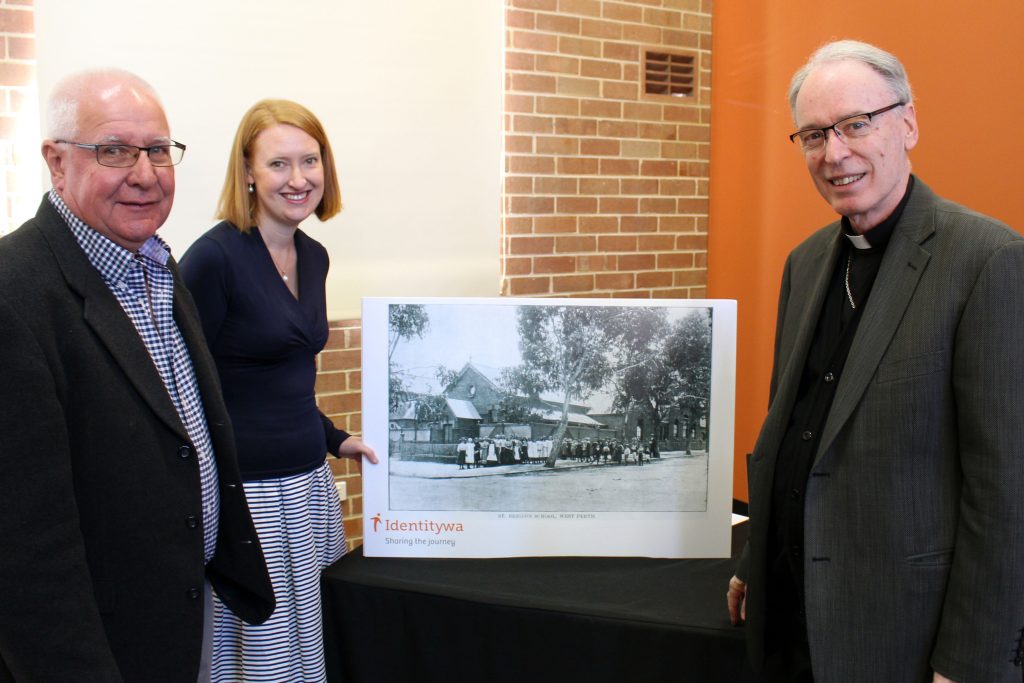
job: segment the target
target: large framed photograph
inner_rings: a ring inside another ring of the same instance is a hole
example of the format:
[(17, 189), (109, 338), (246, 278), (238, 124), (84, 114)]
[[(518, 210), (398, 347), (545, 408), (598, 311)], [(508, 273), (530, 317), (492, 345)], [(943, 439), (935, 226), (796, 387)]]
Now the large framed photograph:
[(363, 303), (363, 432), (382, 462), (363, 466), (364, 555), (401, 557), (638, 556), (672, 558), (730, 556), (736, 321), (734, 300), (660, 300), (464, 298), (364, 298)]

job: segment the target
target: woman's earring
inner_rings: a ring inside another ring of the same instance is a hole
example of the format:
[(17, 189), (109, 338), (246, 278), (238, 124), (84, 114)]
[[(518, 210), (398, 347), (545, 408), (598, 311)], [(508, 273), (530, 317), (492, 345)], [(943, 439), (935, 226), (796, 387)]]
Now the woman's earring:
[(254, 184), (255, 183), (249, 183), (248, 186), (248, 193), (253, 194), (255, 189)]

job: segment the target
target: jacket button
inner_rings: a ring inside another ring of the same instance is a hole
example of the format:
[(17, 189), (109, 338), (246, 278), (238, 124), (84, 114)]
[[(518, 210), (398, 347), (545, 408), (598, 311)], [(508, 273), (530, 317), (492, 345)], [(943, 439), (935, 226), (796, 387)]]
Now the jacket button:
[(801, 437), (802, 441), (810, 441), (813, 437), (813, 432), (808, 430), (802, 432)]
[(794, 545), (791, 549), (792, 556), (796, 558), (800, 558), (802, 553), (800, 545)]
[(799, 499), (800, 497), (800, 491), (797, 489), (792, 489), (790, 493), (790, 498), (794, 501)]
[(188, 589), (187, 593), (187, 597), (194, 600), (199, 598), (202, 593), (201, 589), (194, 587)]
[(188, 515), (185, 520), (187, 528), (194, 529), (198, 527), (199, 523), (197, 517), (193, 515)]
[(832, 383), (835, 379), (835, 375), (831, 372), (827, 372), (824, 376), (824, 382), (827, 383)]
[(187, 459), (191, 454), (191, 449), (188, 445), (183, 445), (178, 448), (178, 456), (183, 459)]

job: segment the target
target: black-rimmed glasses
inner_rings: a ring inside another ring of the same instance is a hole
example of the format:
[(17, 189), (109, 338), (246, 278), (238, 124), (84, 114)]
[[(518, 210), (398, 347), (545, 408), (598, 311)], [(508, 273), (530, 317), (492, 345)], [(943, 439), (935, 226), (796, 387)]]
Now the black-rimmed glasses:
[(823, 148), (827, 139), (827, 131), (832, 130), (835, 136), (844, 140), (850, 140), (866, 137), (876, 128), (872, 123), (873, 118), (901, 106), (905, 106), (906, 102), (900, 101), (886, 107), (870, 112), (848, 117), (822, 128), (806, 128), (789, 135), (789, 139), (793, 142), (798, 142), (804, 152), (814, 152)]
[(125, 168), (134, 166), (142, 152), (145, 151), (151, 164), (158, 167), (174, 166), (182, 160), (186, 148), (184, 144), (172, 140), (170, 144), (153, 145), (144, 147), (118, 143), (102, 144), (88, 144), (65, 140), (55, 140), (55, 142), (69, 144), (86, 149), (91, 149), (95, 151), (97, 161), (100, 165), (119, 168)]

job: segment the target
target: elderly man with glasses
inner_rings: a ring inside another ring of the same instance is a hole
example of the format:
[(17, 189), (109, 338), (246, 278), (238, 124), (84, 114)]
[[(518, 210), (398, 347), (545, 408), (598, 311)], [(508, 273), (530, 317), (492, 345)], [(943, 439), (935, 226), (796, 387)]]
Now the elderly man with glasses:
[(938, 196), (912, 174), (909, 156), (919, 137), (915, 106), (904, 68), (893, 55), (868, 44), (841, 40), (822, 47), (793, 78), (789, 100), (798, 131), (790, 136), (819, 192), (841, 218), (810, 236), (790, 254), (785, 267), (779, 303), (769, 409), (749, 466), (751, 526), (748, 546), (727, 594), (733, 623), (745, 620), (751, 659), (768, 681), (1020, 683), (1024, 611), (1024, 239), (1004, 225)]
[(0, 681), (208, 681), (211, 585), (242, 618), (259, 623), (273, 611), (273, 593), (241, 485), (231, 430), (212, 359), (206, 349), (198, 316), (165, 244), (154, 234), (167, 218), (174, 197), (174, 169), (186, 147), (171, 139), (163, 108), (151, 87), (134, 75), (119, 71), (94, 71), (73, 75), (56, 86), (48, 105), (48, 137), (41, 147), (53, 182), (35, 217), (0, 242), (0, 584)]

